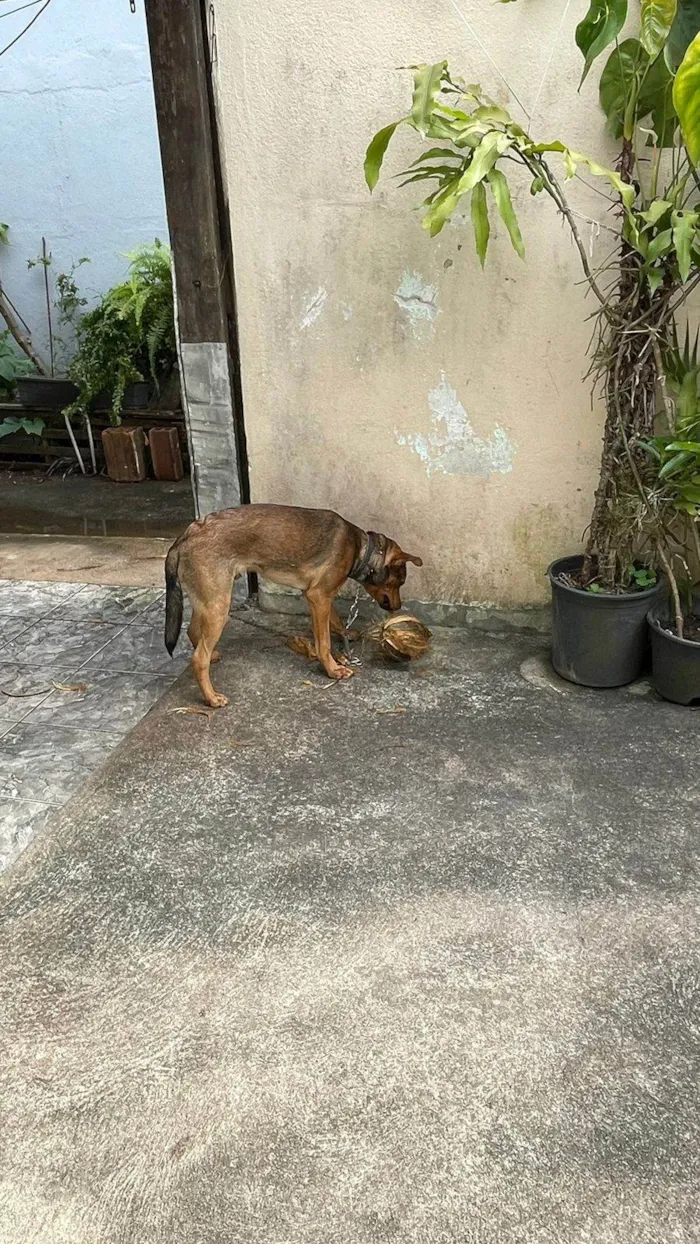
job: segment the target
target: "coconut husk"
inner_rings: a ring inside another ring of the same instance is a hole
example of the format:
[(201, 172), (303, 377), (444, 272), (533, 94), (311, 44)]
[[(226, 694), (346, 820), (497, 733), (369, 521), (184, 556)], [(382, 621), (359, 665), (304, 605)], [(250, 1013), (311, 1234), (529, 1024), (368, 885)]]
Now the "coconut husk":
[(411, 614), (403, 613), (391, 617), (371, 628), (366, 632), (367, 638), (377, 643), (386, 656), (395, 661), (415, 660), (426, 654), (430, 647), (432, 632), (418, 619)]
[(313, 640), (307, 637), (301, 636), (289, 636), (286, 640), (286, 645), (295, 653), (305, 657), (309, 660), (316, 660), (317, 655)]

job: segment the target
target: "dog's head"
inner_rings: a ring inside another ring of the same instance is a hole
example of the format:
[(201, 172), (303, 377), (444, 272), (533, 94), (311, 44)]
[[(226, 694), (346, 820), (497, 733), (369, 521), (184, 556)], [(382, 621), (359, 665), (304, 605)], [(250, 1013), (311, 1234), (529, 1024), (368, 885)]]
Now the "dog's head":
[(401, 600), (400, 591), (406, 580), (406, 567), (409, 562), (419, 567), (423, 564), (421, 558), (403, 551), (396, 542), (387, 537), (381, 537), (386, 543), (383, 565), (373, 568), (363, 585), (372, 598), (386, 611), (393, 612), (401, 608)]

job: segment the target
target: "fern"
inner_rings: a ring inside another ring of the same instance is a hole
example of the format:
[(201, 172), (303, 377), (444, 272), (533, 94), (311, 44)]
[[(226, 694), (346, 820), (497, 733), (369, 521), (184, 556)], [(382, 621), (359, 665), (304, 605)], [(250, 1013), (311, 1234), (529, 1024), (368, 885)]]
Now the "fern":
[(162, 377), (171, 371), (176, 360), (172, 272), (170, 249), (157, 239), (152, 245), (144, 245), (127, 255), (129, 266), (126, 280), (109, 291), (95, 309), (84, 316), (78, 328), (79, 348), (68, 373), (79, 387), (79, 399), (68, 410), (69, 415), (86, 412), (98, 394), (105, 391), (110, 393), (113, 423), (121, 422), (121, 406), (127, 385), (148, 375), (158, 389)]

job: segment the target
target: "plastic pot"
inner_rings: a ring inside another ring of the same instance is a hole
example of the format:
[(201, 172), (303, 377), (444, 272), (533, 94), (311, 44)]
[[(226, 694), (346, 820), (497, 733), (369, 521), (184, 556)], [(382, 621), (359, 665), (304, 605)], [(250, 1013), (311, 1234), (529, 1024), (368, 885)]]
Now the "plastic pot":
[[(654, 686), (663, 698), (674, 703), (686, 706), (700, 705), (700, 643), (678, 638), (673, 627), (668, 602), (658, 602), (649, 610), (648, 621), (651, 631), (652, 661), (652, 674)], [(694, 599), (694, 616), (700, 616), (700, 596)]]
[(575, 575), (582, 567), (583, 555), (560, 558), (547, 569), (552, 591), (552, 662), (555, 669), (563, 678), (580, 685), (596, 688), (607, 688), (625, 685), (637, 679), (642, 672), (649, 654), (649, 634), (646, 618), (651, 606), (665, 598), (667, 587), (663, 577), (651, 588), (636, 592), (617, 595), (588, 592), (562, 584), (557, 577), (562, 574)]
[[(137, 381), (127, 385), (122, 399), (121, 410), (134, 410), (148, 407), (153, 391), (153, 385), (147, 381)], [(92, 404), (95, 409), (102, 410), (111, 409), (112, 401), (111, 393), (104, 391), (97, 395)]]
[(17, 397), (22, 406), (59, 410), (75, 401), (78, 395), (78, 389), (70, 380), (38, 375), (17, 377), (16, 383)]

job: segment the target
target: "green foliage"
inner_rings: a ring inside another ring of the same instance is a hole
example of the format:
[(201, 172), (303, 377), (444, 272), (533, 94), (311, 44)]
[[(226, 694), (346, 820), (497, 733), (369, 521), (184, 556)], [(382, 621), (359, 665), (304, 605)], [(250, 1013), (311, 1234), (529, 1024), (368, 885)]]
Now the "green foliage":
[(35, 418), (33, 419), (22, 417), (11, 416), (4, 419), (0, 422), (0, 439), (21, 432), (23, 432), (29, 435), (40, 436), (45, 425), (45, 421), (41, 418)]
[(402, 186), (428, 181), (437, 183), (419, 205), (424, 209), (422, 223), (432, 237), (440, 233), (466, 195), (472, 195), (471, 216), (477, 254), (483, 267), (490, 238), (487, 190), (492, 197), (516, 253), (524, 259), (525, 250), (505, 171), (497, 165), (506, 158), (519, 162), (531, 173), (533, 193), (545, 188), (556, 200), (552, 174), (542, 156), (551, 153), (563, 157), (565, 179), (572, 178), (581, 164), (594, 176), (605, 178), (628, 206), (634, 201), (634, 188), (623, 182), (618, 173), (565, 146), (562, 142), (535, 143), (509, 113), (484, 94), (478, 85), (465, 86), (451, 78), (445, 61), (429, 66), (414, 67), (413, 112), (379, 131), (370, 142), (365, 159), (365, 177), (370, 190), (375, 189), (389, 143), (399, 125), (408, 125), (433, 145), (435, 140), (452, 145), (430, 146), (400, 175)]
[(589, 11), (576, 28), (576, 42), (584, 57), (584, 68), (581, 80), (582, 84), (596, 58), (615, 40), (625, 24), (627, 13), (627, 0), (591, 0)]
[(675, 74), (683, 59), (687, 49), (700, 29), (700, 0), (678, 0), (675, 17), (664, 48), (664, 57), (671, 72)]
[(640, 39), (644, 49), (652, 59), (656, 58), (663, 49), (673, 24), (676, 12), (676, 0), (641, 0), (640, 25)]
[(32, 373), (34, 369), (33, 365), (25, 355), (19, 353), (8, 329), (0, 333), (0, 400), (6, 401), (11, 400), (14, 395), (17, 378)]
[(653, 129), (661, 146), (671, 146), (677, 125), (677, 120), (672, 100), (673, 79), (662, 56), (651, 58), (638, 39), (629, 38), (617, 46), (610, 55), (601, 75), (599, 90), (599, 100), (608, 122), (608, 128), (613, 137), (632, 138), (635, 127), (651, 115)]
[(149, 376), (156, 385), (172, 369), (176, 358), (171, 260), (169, 249), (157, 240), (153, 245), (142, 246), (128, 255), (129, 265), (127, 280), (109, 291), (96, 308), (84, 315), (77, 328), (78, 351), (69, 369), (69, 375), (79, 388), (79, 398), (67, 411), (70, 417), (78, 413), (85, 414), (98, 394), (105, 392), (110, 394), (112, 422), (119, 423), (125, 389), (130, 384)]
[(684, 141), (691, 161), (695, 165), (700, 164), (700, 34), (697, 34), (688, 48), (676, 74), (673, 90), (673, 102), (679, 119)]

